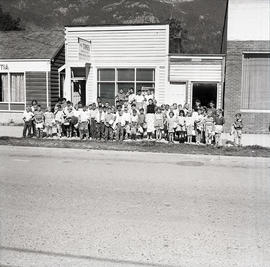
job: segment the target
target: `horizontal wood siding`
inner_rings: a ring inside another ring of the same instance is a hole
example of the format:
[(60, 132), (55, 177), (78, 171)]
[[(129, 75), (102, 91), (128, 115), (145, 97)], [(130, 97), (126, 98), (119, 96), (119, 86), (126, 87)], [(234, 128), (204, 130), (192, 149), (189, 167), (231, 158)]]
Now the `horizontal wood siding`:
[[(96, 101), (97, 93), (97, 68), (133, 68), (135, 67), (142, 68), (146, 67), (156, 69), (156, 88), (158, 96), (161, 102), (165, 98), (164, 93), (166, 82), (166, 76), (168, 57), (168, 49), (169, 27), (166, 25), (158, 25), (134, 26), (88, 27), (66, 27), (66, 65), (72, 67), (80, 64), (78, 56), (78, 37), (91, 41), (91, 56), (89, 62), (91, 66), (89, 74), (87, 78), (86, 87), (86, 96), (87, 102), (91, 102)], [(158, 68), (165, 65), (166, 69), (162, 68)], [(81, 67), (85, 64), (81, 62)]]
[(170, 65), (170, 80), (171, 82), (178, 81), (192, 81), (213, 82), (211, 81), (217, 82), (221, 82), (222, 78), (222, 60), (218, 61), (208, 62), (171, 62)]
[(102, 30), (98, 30), (94, 27), (86, 27), (82, 30), (76, 31), (70, 27), (66, 32), (67, 56), (67, 62), (74, 62), (78, 61), (78, 37), (91, 41), (92, 46), (91, 49), (91, 62), (95, 61), (96, 65), (100, 63), (109, 62), (138, 62), (136, 63), (145, 62), (142, 60), (149, 57), (148, 63), (151, 63), (150, 57), (152, 58), (152, 62), (157, 62), (164, 59), (164, 58), (168, 53), (167, 39), (168, 31), (165, 26), (160, 26), (159, 28), (149, 29), (142, 27), (128, 27), (124, 30), (117, 27), (105, 28)]
[(47, 96), (46, 95), (46, 72), (26, 72), (26, 103), (31, 105), (31, 101), (35, 99), (42, 107), (42, 109), (45, 109), (47, 105), (46, 100)]
[(59, 76), (58, 69), (65, 64), (65, 50), (64, 45), (53, 59), (51, 64), (50, 81), (49, 86), (50, 84), (50, 94), (49, 92), (51, 104), (53, 107), (56, 103), (60, 93), (59, 94), (60, 87), (59, 80)]

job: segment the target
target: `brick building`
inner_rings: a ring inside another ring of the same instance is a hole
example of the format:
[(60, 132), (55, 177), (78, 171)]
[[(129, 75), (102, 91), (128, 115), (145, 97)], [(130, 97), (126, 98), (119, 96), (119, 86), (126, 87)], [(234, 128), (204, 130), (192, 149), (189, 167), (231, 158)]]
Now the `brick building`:
[(226, 64), (225, 92), (224, 93), (224, 106), (226, 121), (226, 130), (228, 131), (231, 124), (234, 118), (234, 114), (238, 112), (242, 112), (245, 133), (269, 133), (270, 117), (270, 0), (228, 0), (227, 25)]

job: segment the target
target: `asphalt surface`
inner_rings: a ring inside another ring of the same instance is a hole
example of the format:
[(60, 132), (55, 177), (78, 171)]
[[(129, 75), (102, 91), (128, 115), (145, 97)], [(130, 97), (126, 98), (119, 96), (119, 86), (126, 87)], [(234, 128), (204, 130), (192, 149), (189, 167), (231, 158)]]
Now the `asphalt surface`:
[(244, 266), (270, 266), (270, 159), (262, 158), (248, 158), (121, 152), (42, 148), (10, 147), (1, 146), (0, 151), (0, 173), (1, 243), (0, 266), (109, 266)]

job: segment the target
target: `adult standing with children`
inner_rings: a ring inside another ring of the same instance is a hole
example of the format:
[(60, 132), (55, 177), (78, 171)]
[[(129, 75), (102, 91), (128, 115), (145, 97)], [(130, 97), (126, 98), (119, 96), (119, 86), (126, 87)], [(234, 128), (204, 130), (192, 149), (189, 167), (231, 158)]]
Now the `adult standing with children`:
[(155, 131), (155, 111), (156, 107), (154, 103), (153, 104), (153, 99), (149, 99), (148, 103), (146, 110), (146, 115), (147, 133), (148, 139), (152, 139), (152, 136)]

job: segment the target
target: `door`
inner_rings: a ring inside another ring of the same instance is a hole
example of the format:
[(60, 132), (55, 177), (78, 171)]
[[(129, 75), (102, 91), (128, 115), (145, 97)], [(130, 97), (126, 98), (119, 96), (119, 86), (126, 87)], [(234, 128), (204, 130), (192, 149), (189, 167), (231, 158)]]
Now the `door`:
[(186, 101), (186, 83), (170, 83), (168, 90), (167, 97), (167, 99), (166, 104), (167, 102), (170, 106), (171, 105), (174, 103), (180, 104), (184, 105)]

